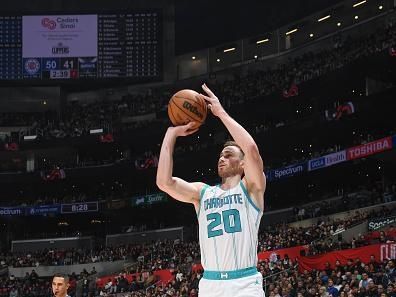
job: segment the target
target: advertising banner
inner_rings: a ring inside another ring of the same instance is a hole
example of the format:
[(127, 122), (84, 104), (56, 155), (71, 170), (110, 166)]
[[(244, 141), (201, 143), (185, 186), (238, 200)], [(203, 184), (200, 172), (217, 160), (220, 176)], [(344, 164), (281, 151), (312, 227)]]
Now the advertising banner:
[(141, 196), (132, 197), (131, 200), (131, 206), (135, 207), (136, 206), (145, 206), (153, 204), (167, 201), (167, 197), (165, 193), (154, 193), (156, 194), (152, 194)]
[(269, 176), (269, 180), (275, 180), (282, 179), (284, 178), (293, 176), (297, 174), (300, 174), (307, 170), (307, 162), (303, 162), (305, 163), (301, 163), (285, 167), (278, 169), (271, 170)]
[(392, 148), (392, 138), (390, 137), (386, 137), (381, 139), (364, 144), (350, 148), (347, 149), (347, 160), (352, 160), (360, 158), (363, 158), (377, 153), (388, 150)]
[(346, 150), (344, 150), (324, 156), (325, 160), (326, 167), (329, 166), (330, 166), (343, 162), (347, 160), (346, 154)]
[(396, 253), (396, 244), (391, 244), (379, 244), (371, 245), (359, 248), (335, 251), (320, 255), (311, 257), (301, 257), (299, 260), (299, 270), (301, 271), (306, 270), (310, 271), (314, 269), (317, 270), (321, 270), (325, 269), (325, 263), (329, 262), (332, 268), (337, 260), (341, 261), (341, 265), (345, 265), (348, 259), (352, 259), (359, 258), (364, 263), (369, 262), (371, 255), (374, 255), (377, 260), (381, 262), (386, 259), (395, 259)]
[(26, 207), (25, 210), (25, 214), (26, 216), (33, 215), (41, 215), (58, 214), (60, 213), (60, 204), (56, 204), (52, 205), (45, 205), (30, 207)]
[(391, 216), (393, 217), (381, 218), (377, 219), (373, 219), (369, 220), (368, 224), (368, 228), (370, 231), (374, 231), (379, 229), (390, 225), (394, 225), (396, 222), (396, 216)]
[(0, 216), (18, 216), (23, 215), (25, 214), (24, 209), (23, 207), (0, 207)]
[(295, 258), (299, 258), (300, 257), (307, 252), (309, 248), (307, 244), (303, 246), (297, 246), (295, 247), (282, 249), (271, 251), (260, 252), (258, 255), (258, 259), (261, 260), (268, 259), (273, 262), (277, 260), (278, 256), (279, 257), (283, 260), (286, 254), (291, 260), (292, 258), (293, 262)]
[(41, 58), (70, 57), (97, 57), (97, 40), (98, 36), (97, 27), (98, 29), (97, 15), (46, 15), (42, 16), (22, 16), (22, 52), (23, 58)]
[(325, 161), (325, 157), (319, 157), (321, 158), (313, 159), (308, 161), (308, 171), (312, 171), (313, 170), (322, 168), (326, 166)]

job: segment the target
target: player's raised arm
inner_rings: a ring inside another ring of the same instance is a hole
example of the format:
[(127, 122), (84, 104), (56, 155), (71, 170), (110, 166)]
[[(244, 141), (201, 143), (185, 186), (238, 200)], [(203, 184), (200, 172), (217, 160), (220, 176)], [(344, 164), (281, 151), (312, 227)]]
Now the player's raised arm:
[(266, 185), (266, 180), (263, 171), (263, 162), (259, 152), (259, 150), (254, 140), (250, 134), (225, 111), (219, 100), (211, 90), (204, 84), (202, 87), (208, 96), (200, 94), (200, 96), (208, 102), (208, 107), (211, 111), (213, 115), (217, 116), (223, 123), (235, 141), (241, 148), (245, 154), (244, 161), (244, 171), (245, 179), (249, 191), (258, 206), (262, 211), (264, 208), (264, 201), (263, 197)]
[(179, 201), (189, 203), (193, 203), (196, 208), (199, 206), (199, 194), (204, 184), (202, 183), (190, 183), (180, 178), (173, 177), (173, 152), (177, 137), (190, 135), (198, 130), (191, 130), (195, 123), (191, 121), (189, 124), (175, 127), (169, 127), (164, 137), (160, 153), (156, 181), (157, 185), (160, 189)]

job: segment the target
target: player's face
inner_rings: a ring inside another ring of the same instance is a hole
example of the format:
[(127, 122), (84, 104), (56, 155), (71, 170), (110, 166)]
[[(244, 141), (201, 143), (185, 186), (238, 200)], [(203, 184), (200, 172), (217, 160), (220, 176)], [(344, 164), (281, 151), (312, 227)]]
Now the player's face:
[(237, 175), (241, 175), (243, 172), (243, 156), (239, 148), (235, 146), (226, 146), (222, 151), (219, 158), (218, 163), (218, 173), (221, 178), (224, 178)]
[(69, 283), (65, 281), (66, 280), (62, 277), (54, 277), (52, 283), (52, 287), (53, 295), (56, 297), (65, 297), (67, 294), (67, 290), (69, 286)]

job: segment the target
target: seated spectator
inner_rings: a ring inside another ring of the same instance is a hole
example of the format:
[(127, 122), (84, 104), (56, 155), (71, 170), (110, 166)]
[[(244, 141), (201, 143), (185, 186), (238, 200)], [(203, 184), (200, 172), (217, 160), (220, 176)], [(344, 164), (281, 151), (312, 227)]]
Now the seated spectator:
[(365, 272), (363, 273), (362, 274), (362, 278), (359, 283), (359, 288), (361, 289), (362, 287), (367, 290), (369, 285), (370, 280), (371, 282), (374, 281), (370, 278), (369, 277), (367, 273)]
[(149, 271), (148, 274), (147, 278), (145, 279), (144, 286), (147, 287), (148, 287), (154, 284), (158, 280), (157, 276), (153, 274), (153, 271)]
[(335, 287), (334, 286), (333, 279), (329, 278), (328, 280), (327, 291), (329, 294), (329, 296), (334, 297), (338, 297), (339, 293), (339, 290)]

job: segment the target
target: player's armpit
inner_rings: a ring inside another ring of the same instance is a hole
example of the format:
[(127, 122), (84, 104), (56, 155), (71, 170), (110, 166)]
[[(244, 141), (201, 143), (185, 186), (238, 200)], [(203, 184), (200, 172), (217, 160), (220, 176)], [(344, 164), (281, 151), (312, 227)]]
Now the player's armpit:
[(182, 202), (195, 204), (199, 203), (200, 197), (200, 192), (205, 184), (200, 182), (193, 182), (191, 183), (177, 177), (172, 177), (171, 181), (166, 184), (162, 184), (158, 185), (160, 189), (175, 199)]

